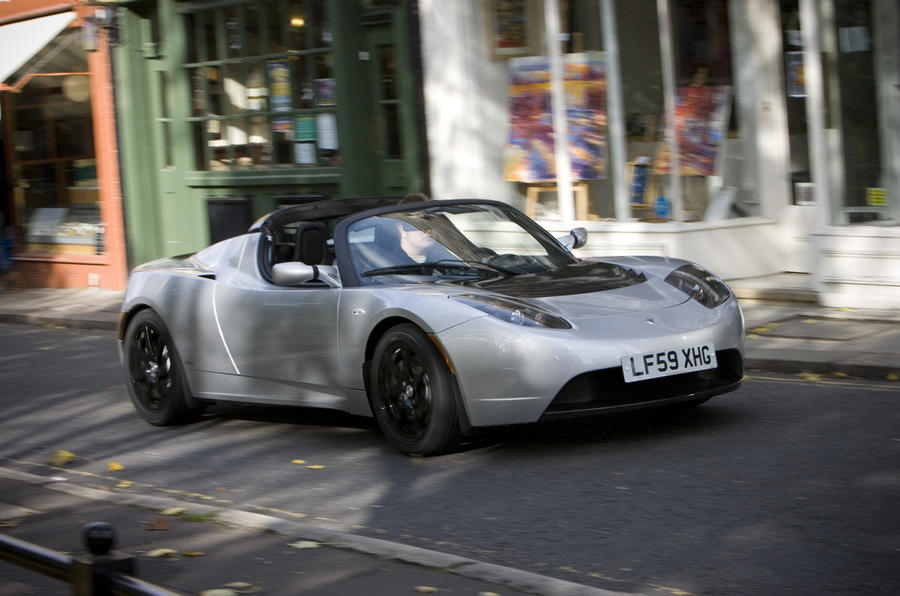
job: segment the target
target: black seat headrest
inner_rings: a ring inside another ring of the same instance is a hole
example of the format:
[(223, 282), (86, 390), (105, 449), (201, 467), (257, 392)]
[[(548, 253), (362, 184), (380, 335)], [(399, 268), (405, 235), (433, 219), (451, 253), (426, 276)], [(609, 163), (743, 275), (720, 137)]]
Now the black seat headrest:
[(320, 222), (302, 222), (297, 226), (295, 241), (294, 260), (309, 265), (323, 264), (327, 253), (327, 234), (324, 224)]

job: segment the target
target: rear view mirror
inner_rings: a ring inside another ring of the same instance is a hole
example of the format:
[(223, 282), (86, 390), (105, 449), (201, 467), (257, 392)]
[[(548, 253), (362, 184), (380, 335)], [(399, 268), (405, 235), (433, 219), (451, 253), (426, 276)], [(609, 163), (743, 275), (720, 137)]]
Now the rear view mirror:
[(579, 227), (571, 230), (568, 234), (557, 239), (563, 246), (565, 248), (570, 251), (584, 246), (587, 242), (588, 233), (584, 227)]
[(273, 280), (277, 285), (284, 286), (299, 286), (311, 281), (321, 281), (331, 287), (341, 287), (335, 267), (324, 265), (309, 265), (299, 262), (285, 262), (276, 264), (273, 266)]

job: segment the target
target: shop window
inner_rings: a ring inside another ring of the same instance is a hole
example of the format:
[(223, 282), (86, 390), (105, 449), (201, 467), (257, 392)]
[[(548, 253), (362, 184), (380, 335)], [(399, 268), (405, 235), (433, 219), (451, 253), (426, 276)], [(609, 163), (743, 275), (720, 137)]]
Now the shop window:
[[(609, 164), (606, 94), (607, 57), (603, 52), (601, 24), (598, 3), (585, 0), (560, 2), (561, 44), (568, 144), (577, 219), (592, 219), (613, 216), (614, 209)], [(509, 59), (508, 105), (510, 124), (509, 136), (504, 155), (503, 178), (518, 183), (519, 191), (526, 196), (525, 210), (528, 215), (543, 219), (554, 219), (561, 216), (557, 187), (556, 154), (558, 147), (552, 114), (551, 64), (546, 56), (517, 56)], [(527, 14), (529, 3), (502, 3), (493, 7), (492, 22), (499, 23), (507, 21), (525, 24), (531, 20)], [(523, 39), (512, 55), (523, 53), (522, 47), (531, 47), (532, 40)]]
[(341, 164), (337, 135), (337, 99), (331, 45), (332, 39), (324, 0), (266, 0), (233, 4), (229, 7), (194, 11), (187, 15), (188, 45), (188, 71), (191, 90), (191, 117), (195, 138), (196, 169), (201, 170), (230, 170), (284, 167), (333, 167)]
[[(622, 217), (646, 221), (705, 221), (756, 214), (759, 206), (751, 189), (742, 189), (743, 148), (733, 106), (735, 94), (727, 0), (669, 0), (665, 4), (673, 44), (661, 46), (660, 3), (656, 0), (612, 0), (613, 10), (607, 12), (601, 3), (588, 0), (559, 0), (563, 72), (575, 219), (604, 220)], [(508, 95), (510, 130), (503, 162), (504, 179), (517, 182), (529, 214), (543, 219), (560, 217), (555, 168), (556, 148), (552, 118), (549, 64), (544, 56), (509, 58), (510, 84)], [(616, 120), (617, 129), (624, 130), (624, 144), (610, 137), (608, 92), (611, 68), (618, 71), (623, 112)], [(618, 62), (611, 65), (603, 18), (613, 13)], [(678, 172), (673, 171), (669, 129), (677, 140)], [(629, 202), (623, 211), (614, 197), (625, 187)], [(667, 98), (676, 106), (673, 126), (666, 120)], [(670, 67), (674, 79), (667, 89), (663, 72)]]
[(792, 190), (792, 205), (813, 205), (813, 186), (811, 178), (811, 172), (806, 102), (807, 93), (804, 74), (803, 51), (803, 34), (801, 29), (799, 0), (783, 0), (780, 5), (783, 49), (784, 85), (786, 100), (786, 110), (789, 136), (790, 166), (790, 179)]
[(862, 1), (834, 0), (833, 28), (829, 34), (834, 45), (830, 60), (826, 61), (827, 80), (831, 81), (831, 110), (836, 116), (829, 125), (839, 131), (841, 148), (834, 165), (843, 175), (835, 178), (834, 191), (836, 205), (835, 224), (897, 225), (897, 189), (891, 186), (891, 167), (897, 168), (896, 162), (892, 165), (884, 151), (889, 146), (881, 136), (898, 132), (890, 129), (887, 115), (892, 108), (889, 102), (878, 100), (893, 93), (884, 93), (881, 88), (897, 81), (897, 74), (890, 69), (891, 52), (897, 53), (896, 30), (891, 31), (887, 23), (897, 23), (899, 9), (895, 3), (885, 2), (882, 8), (883, 23), (877, 19), (874, 4), (871, 0)]
[(680, 214), (682, 221), (714, 220), (750, 214), (751, 206), (741, 205), (739, 196), (741, 153), (733, 111), (734, 90), (727, 4), (726, 0), (671, 0), (669, 5), (673, 44), (675, 136), (677, 145), (680, 200), (674, 202), (675, 186), (670, 140), (673, 130), (665, 115), (665, 90), (663, 84), (663, 60), (658, 19), (655, 0), (620, 1), (617, 10), (624, 101), (626, 114), (629, 207), (633, 218), (654, 221), (674, 219)]
[(100, 213), (87, 56), (82, 44), (80, 30), (70, 30), (59, 35), (9, 78), (23, 83), (20, 91), (3, 95), (3, 126), (9, 145), (8, 177), (12, 187), (12, 217), (20, 253), (38, 255), (71, 254), (100, 254), (103, 250), (103, 230)]

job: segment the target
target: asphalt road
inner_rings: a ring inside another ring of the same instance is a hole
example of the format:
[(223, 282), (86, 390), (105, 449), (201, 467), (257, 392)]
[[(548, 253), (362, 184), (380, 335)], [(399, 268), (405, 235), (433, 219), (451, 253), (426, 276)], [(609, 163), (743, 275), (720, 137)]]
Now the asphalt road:
[[(274, 515), (471, 557), (614, 590), (687, 596), (694, 594), (895, 594), (900, 592), (900, 395), (897, 384), (866, 384), (841, 378), (753, 377), (739, 390), (691, 411), (639, 413), (571, 423), (498, 432), (458, 453), (436, 458), (409, 458), (394, 451), (369, 421), (333, 413), (299, 409), (213, 406), (201, 422), (184, 427), (155, 428), (138, 419), (127, 399), (112, 333), (0, 325), (0, 465), (94, 487), (167, 495)], [(53, 457), (60, 449), (74, 456), (64, 462)]]

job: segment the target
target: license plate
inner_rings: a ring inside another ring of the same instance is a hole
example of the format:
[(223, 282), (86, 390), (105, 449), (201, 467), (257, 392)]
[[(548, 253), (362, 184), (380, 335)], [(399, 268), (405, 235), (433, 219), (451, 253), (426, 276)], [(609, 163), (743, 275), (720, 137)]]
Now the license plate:
[(633, 382), (717, 368), (717, 364), (714, 344), (709, 343), (700, 345), (662, 350), (654, 352), (629, 355), (623, 357), (621, 363), (624, 376), (626, 382)]

